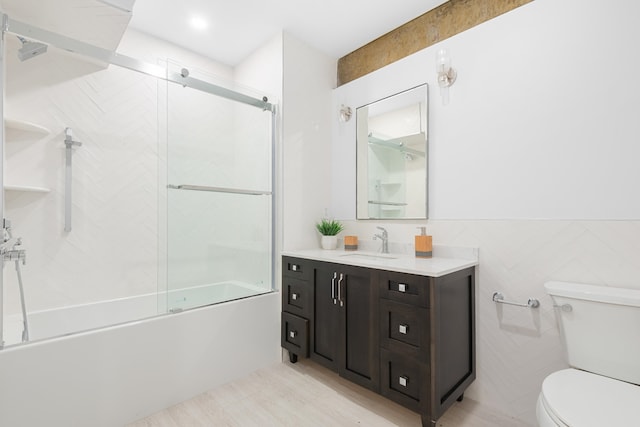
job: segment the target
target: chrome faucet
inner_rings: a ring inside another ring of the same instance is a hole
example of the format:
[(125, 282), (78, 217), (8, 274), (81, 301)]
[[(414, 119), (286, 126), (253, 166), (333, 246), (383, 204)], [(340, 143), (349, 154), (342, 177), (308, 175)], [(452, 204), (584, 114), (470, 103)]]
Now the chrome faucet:
[(388, 233), (386, 229), (382, 227), (375, 227), (383, 231), (382, 232), (381, 234), (374, 234), (374, 240), (378, 239), (382, 240), (382, 245), (381, 252), (385, 254), (389, 254), (388, 247)]
[(5, 219), (3, 222), (3, 237), (0, 243), (0, 258), (3, 262), (2, 264), (4, 267), (4, 261), (21, 261), (24, 265), (26, 262), (26, 250), (17, 248), (18, 246), (22, 245), (22, 238), (13, 236), (10, 221)]

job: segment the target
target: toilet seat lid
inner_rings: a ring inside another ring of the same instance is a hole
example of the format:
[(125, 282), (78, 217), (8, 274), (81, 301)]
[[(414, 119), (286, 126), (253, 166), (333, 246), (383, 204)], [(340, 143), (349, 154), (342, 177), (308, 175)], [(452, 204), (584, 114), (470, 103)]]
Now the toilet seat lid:
[(611, 426), (637, 426), (640, 419), (640, 386), (613, 379), (599, 375), (575, 369), (566, 369), (549, 375), (544, 381), (542, 387), (542, 394), (546, 408), (555, 417), (568, 426), (592, 427)]

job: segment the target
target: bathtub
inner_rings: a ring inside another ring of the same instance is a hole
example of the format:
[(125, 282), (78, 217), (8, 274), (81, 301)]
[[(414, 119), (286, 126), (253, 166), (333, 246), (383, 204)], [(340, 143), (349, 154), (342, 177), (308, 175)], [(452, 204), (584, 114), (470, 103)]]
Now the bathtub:
[[(152, 293), (129, 297), (33, 312), (28, 312), (30, 342), (129, 322), (152, 317), (169, 312), (178, 312), (186, 309), (240, 299), (269, 292), (271, 291), (251, 284), (235, 281), (203, 285), (157, 293)], [(4, 338), (6, 346), (20, 342), (23, 326), (21, 313), (5, 317)]]
[[(84, 425), (99, 426), (119, 426), (131, 422), (261, 368), (282, 361), (279, 342), (280, 324), (280, 304), (279, 293), (248, 285), (230, 282), (173, 291), (166, 294), (152, 294), (29, 314), (32, 343), (6, 347), (0, 351), (0, 425), (13, 427), (41, 425), (54, 426)], [(215, 298), (222, 302), (204, 307), (186, 310), (205, 298)], [(167, 314), (157, 315), (159, 306), (170, 309)], [(22, 326), (17, 320), (15, 333), (19, 335)], [(76, 333), (79, 324), (84, 331)]]

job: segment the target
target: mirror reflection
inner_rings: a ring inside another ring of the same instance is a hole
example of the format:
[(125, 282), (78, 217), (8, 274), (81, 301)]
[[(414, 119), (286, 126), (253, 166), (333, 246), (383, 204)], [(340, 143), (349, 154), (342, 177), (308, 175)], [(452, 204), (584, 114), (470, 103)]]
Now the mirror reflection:
[(427, 85), (425, 84), (358, 108), (356, 113), (357, 139), (357, 219), (427, 219)]

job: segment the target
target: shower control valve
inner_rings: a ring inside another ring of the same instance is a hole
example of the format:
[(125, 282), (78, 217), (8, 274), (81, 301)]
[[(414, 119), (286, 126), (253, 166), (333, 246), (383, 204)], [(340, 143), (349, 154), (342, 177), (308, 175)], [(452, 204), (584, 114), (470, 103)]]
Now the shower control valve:
[(3, 256), (4, 261), (15, 261), (22, 262), (23, 265), (26, 265), (26, 250), (22, 249), (20, 250), (11, 250), (4, 253)]

